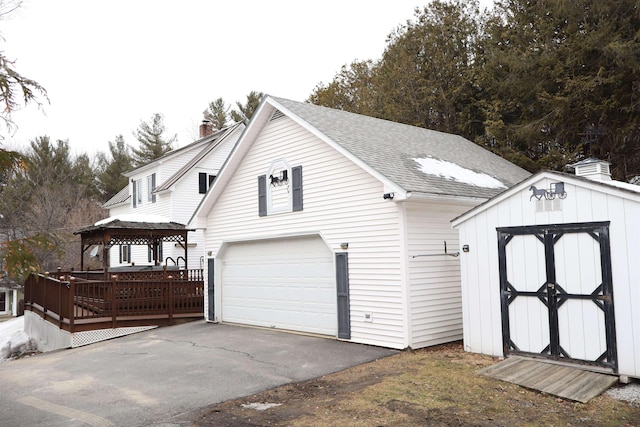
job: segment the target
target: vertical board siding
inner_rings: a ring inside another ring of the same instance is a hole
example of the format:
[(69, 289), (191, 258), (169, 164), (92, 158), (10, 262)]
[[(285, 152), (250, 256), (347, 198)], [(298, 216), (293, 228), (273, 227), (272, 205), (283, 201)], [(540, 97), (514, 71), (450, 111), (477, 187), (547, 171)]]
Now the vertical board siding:
[[(459, 258), (444, 255), (444, 242), (447, 241), (447, 253), (454, 253), (460, 250), (458, 231), (451, 228), (450, 220), (469, 209), (469, 205), (434, 205), (432, 201), (412, 201), (407, 203), (407, 231), (408, 253), (410, 321), (412, 330), (410, 347), (419, 348), (462, 339), (462, 308)], [(424, 257), (411, 258), (416, 255), (431, 255)]]
[[(267, 124), (234, 174), (230, 182), (208, 215), (206, 233), (207, 250), (216, 254), (222, 242), (288, 235), (318, 233), (326, 240), (333, 251), (340, 251), (341, 242), (349, 243), (349, 276), (351, 323), (351, 341), (402, 349), (404, 335), (402, 317), (403, 311), (400, 280), (398, 208), (394, 202), (382, 199), (383, 187), (381, 183), (287, 117)], [(257, 176), (267, 174), (271, 161), (284, 158), (290, 165), (301, 165), (303, 169), (304, 210), (258, 217)], [(365, 313), (372, 314), (372, 322), (365, 322)], [(215, 303), (220, 304), (219, 294)]]
[[(461, 244), (469, 244), (469, 254), (461, 254), (463, 282), (462, 294), (464, 311), (463, 321), (465, 350), (496, 356), (502, 356), (500, 304), (496, 227), (603, 221), (611, 221), (610, 229), (611, 255), (619, 373), (640, 378), (640, 285), (640, 263), (637, 258), (640, 251), (640, 202), (624, 198), (605, 187), (591, 185), (587, 182), (582, 185), (564, 182), (567, 198), (562, 201), (562, 208), (554, 211), (536, 211), (536, 202), (530, 199), (531, 193), (526, 189), (512, 195), (470, 218), (459, 225)], [(560, 332), (575, 352), (590, 357), (603, 337), (601, 313), (591, 307), (594, 303), (584, 304), (575, 302), (561, 309), (565, 318)], [(558, 282), (565, 281), (570, 290), (581, 290), (582, 285), (589, 287), (600, 278), (590, 265), (593, 261), (593, 244), (589, 242), (571, 241), (575, 236), (564, 242), (558, 241), (556, 265), (572, 263), (580, 270), (579, 277), (570, 278), (563, 268), (558, 275)], [(526, 266), (510, 259), (509, 280), (530, 280), (526, 287), (535, 287), (536, 270), (528, 260)], [(545, 338), (533, 336), (544, 331), (529, 330), (525, 323), (533, 322), (532, 318), (520, 321), (512, 333), (520, 340), (527, 339), (528, 346), (533, 347)], [(539, 188), (548, 188), (556, 180), (543, 177), (533, 184)], [(528, 311), (528, 316), (540, 316), (533, 307), (520, 307)], [(578, 319), (583, 325), (568, 325)], [(579, 252), (570, 248), (577, 246), (581, 247)], [(516, 238), (509, 245), (516, 243)]]

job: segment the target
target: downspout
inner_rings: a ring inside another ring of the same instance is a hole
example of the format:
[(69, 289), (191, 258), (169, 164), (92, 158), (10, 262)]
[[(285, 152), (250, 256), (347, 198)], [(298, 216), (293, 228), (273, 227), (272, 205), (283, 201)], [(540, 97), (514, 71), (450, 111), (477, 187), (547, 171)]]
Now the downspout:
[(403, 348), (411, 347), (413, 340), (413, 335), (411, 318), (412, 306), (411, 308), (410, 289), (409, 265), (408, 261), (409, 257), (408, 250), (408, 239), (407, 216), (406, 203), (400, 202), (396, 204), (399, 210), (399, 234), (400, 256), (400, 272), (402, 307), (403, 324), (404, 334)]

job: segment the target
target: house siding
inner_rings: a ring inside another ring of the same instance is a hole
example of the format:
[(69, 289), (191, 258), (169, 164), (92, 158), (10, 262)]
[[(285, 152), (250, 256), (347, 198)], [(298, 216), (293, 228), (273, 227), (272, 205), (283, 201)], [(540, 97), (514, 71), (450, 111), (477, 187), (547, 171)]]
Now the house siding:
[(444, 255), (444, 243), (446, 240), (448, 253), (455, 253), (459, 251), (458, 231), (451, 228), (450, 220), (467, 210), (469, 206), (436, 204), (426, 201), (409, 201), (407, 207), (409, 294), (410, 318), (412, 334), (410, 346), (414, 349), (462, 339), (462, 311), (459, 257)]
[[(155, 204), (147, 200), (148, 190), (147, 176), (156, 173), (156, 188), (176, 173), (202, 151), (207, 145), (203, 143), (196, 144), (192, 147), (160, 161), (154, 167), (144, 168), (138, 173), (132, 174), (129, 178), (129, 185), (132, 186), (131, 181), (141, 180), (143, 199), (134, 209), (131, 202), (110, 209), (110, 216), (129, 213), (161, 215), (171, 221), (186, 225), (204, 195), (198, 193), (198, 172), (206, 172), (210, 174), (217, 174), (221, 166), (225, 161), (241, 133), (243, 128), (239, 128), (229, 135), (182, 177), (176, 183), (173, 189), (157, 193)], [(204, 235), (201, 229), (188, 233), (188, 255), (187, 264), (189, 268), (204, 268)], [(164, 242), (163, 247), (163, 262), (170, 257), (177, 263), (179, 257), (184, 257), (184, 251), (182, 247), (172, 242)], [(146, 246), (133, 245), (131, 254), (132, 260), (138, 265), (148, 265), (148, 250)], [(118, 246), (110, 250), (110, 266), (127, 265), (132, 263), (119, 263)], [(185, 263), (180, 260), (179, 265), (183, 267)], [(168, 260), (168, 266), (174, 265)]]
[[(619, 373), (640, 378), (640, 286), (640, 264), (637, 260), (637, 255), (640, 251), (640, 203), (631, 197), (621, 197), (615, 188), (608, 192), (605, 187), (585, 183), (577, 184), (565, 182), (567, 198), (561, 201), (561, 209), (540, 212), (536, 210), (536, 200), (530, 200), (531, 193), (525, 188), (458, 224), (461, 244), (469, 244), (470, 254), (462, 254), (464, 346), (465, 350), (502, 357), (501, 317), (496, 227), (555, 224), (581, 222), (610, 221), (611, 256)], [(539, 188), (549, 188), (551, 183), (561, 180), (542, 176), (539, 181), (532, 183)]]
[[(384, 185), (286, 116), (266, 125), (243, 160), (208, 216), (205, 234), (207, 244), (206, 251), (212, 251), (215, 258), (223, 242), (258, 239), (288, 235), (320, 234), (334, 252), (341, 251), (340, 244), (348, 241), (351, 329), (351, 341), (402, 349), (407, 344), (403, 326), (403, 312), (400, 259), (399, 226), (399, 208), (394, 202), (382, 199)], [(272, 161), (284, 158), (291, 167), (302, 165), (304, 207), (302, 211), (276, 214), (258, 217), (257, 177), (266, 173)], [(216, 297), (216, 314), (221, 312), (219, 291)], [(372, 322), (364, 322), (365, 313), (371, 314)]]

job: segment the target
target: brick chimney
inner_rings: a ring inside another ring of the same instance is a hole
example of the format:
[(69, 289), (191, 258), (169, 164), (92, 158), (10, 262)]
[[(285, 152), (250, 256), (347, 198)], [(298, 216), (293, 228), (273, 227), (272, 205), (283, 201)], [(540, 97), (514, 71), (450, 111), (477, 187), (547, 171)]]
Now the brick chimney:
[(212, 134), (214, 130), (213, 125), (210, 121), (205, 119), (206, 120), (203, 120), (199, 127), (199, 137), (202, 138), (208, 136)]

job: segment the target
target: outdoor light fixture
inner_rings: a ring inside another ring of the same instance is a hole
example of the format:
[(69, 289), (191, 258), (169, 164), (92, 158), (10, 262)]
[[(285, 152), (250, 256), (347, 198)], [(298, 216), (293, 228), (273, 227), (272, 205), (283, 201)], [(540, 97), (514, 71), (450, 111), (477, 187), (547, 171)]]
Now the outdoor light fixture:
[(469, 251), (469, 245), (465, 244), (462, 248), (463, 252), (468, 253)]
[(349, 243), (348, 242), (344, 242), (340, 244), (341, 249), (346, 250), (348, 249), (349, 245)]
[(393, 199), (394, 197), (394, 193), (392, 192), (390, 193), (386, 193), (383, 195), (383, 199), (387, 200), (388, 199)]

